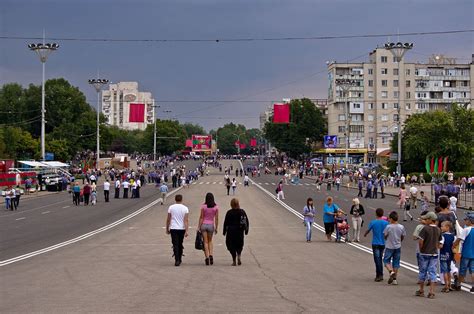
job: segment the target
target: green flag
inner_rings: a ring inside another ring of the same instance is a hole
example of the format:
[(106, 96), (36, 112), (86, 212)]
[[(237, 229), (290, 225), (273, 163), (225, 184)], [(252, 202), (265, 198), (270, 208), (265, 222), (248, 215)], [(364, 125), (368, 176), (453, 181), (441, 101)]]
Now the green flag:
[(434, 173), (437, 173), (438, 171), (438, 158), (435, 158), (435, 160)]
[(428, 156), (427, 155), (425, 162), (425, 166), (427, 174), (428, 173), (430, 173), (430, 160)]

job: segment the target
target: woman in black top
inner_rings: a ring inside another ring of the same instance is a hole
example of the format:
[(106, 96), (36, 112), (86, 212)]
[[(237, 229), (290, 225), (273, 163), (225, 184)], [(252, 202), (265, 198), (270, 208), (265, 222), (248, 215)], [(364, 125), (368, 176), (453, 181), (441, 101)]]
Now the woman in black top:
[(244, 232), (247, 236), (249, 229), (249, 221), (247, 216), (244, 210), (240, 208), (239, 201), (235, 198), (231, 200), (231, 209), (227, 211), (224, 223), (223, 230), (223, 235), (226, 236), (226, 244), (227, 248), (232, 256), (233, 262), (232, 266), (236, 266), (236, 258), (238, 265), (241, 265), (241, 253), (243, 249), (244, 243)]

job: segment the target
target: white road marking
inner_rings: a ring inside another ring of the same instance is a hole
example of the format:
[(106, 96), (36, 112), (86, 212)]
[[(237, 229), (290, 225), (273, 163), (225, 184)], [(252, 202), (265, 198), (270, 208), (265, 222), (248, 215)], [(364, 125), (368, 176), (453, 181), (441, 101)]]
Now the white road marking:
[(262, 185), (261, 181), (260, 183), (259, 181), (258, 185)]
[(49, 211), (45, 211), (40, 214), (47, 214), (51, 212)]
[(71, 207), (69, 205), (67, 206), (61, 207), (64, 209)]
[(269, 185), (269, 183), (267, 182), (265, 182), (265, 185)]
[[(33, 257), (39, 255), (52, 251), (71, 244), (84, 240), (97, 234), (101, 233), (117, 226), (125, 222), (147, 210), (152, 207), (158, 204), (161, 201), (158, 199), (149, 204), (126, 216), (110, 224), (77, 237), (42, 249), (25, 254), (12, 258), (6, 260), (0, 261), (0, 267), (1, 267)], [(171, 195), (177, 192), (183, 188), (179, 187), (168, 194)]]
[(213, 182), (212, 184), (217, 184), (217, 182)]
[(270, 184), (275, 185), (277, 185), (273, 182)]
[(205, 182), (201, 182), (199, 184), (201, 185)]
[[(271, 197), (275, 201), (302, 220), (304, 220), (304, 216), (299, 212), (294, 209), (282, 201), (283, 200), (276, 199), (272, 193), (257, 185), (258, 188)], [(373, 254), (372, 249), (358, 243), (345, 243), (348, 245), (358, 249), (372, 255)], [(407, 269), (416, 273), (418, 273), (418, 266), (412, 264), (404, 261), (400, 261), (401, 267)], [(469, 292), (472, 286), (462, 283), (462, 290), (468, 292)], [(313, 223), (313, 227), (325, 233), (324, 227), (318, 224)], [(335, 234), (333, 234), (332, 237), (335, 238)], [(252, 181), (253, 184), (253, 180)]]
[(207, 185), (211, 183), (209, 182), (204, 183)]
[(14, 220), (16, 220), (17, 221), (26, 219), (26, 217), (21, 217)]

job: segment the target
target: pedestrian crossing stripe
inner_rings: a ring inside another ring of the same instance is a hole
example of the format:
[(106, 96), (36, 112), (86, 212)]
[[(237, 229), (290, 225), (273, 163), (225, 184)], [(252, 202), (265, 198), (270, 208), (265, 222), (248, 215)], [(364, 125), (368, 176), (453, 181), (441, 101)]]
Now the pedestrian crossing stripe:
[(269, 185), (269, 183), (267, 182), (265, 182), (265, 185)]
[(275, 183), (273, 182), (270, 184), (275, 185)]
[(199, 184), (201, 185), (205, 182), (201, 182)]
[(218, 182), (214, 182), (211, 184), (216, 184)]
[(210, 184), (210, 182), (206, 182), (205, 184)]

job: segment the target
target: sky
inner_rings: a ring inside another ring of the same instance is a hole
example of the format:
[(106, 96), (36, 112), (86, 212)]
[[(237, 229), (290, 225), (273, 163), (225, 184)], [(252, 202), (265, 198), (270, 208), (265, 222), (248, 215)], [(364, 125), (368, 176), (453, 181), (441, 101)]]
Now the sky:
[[(327, 61), (368, 61), (368, 52), (388, 41), (397, 41), (396, 37), (372, 38), (230, 42), (151, 42), (147, 41), (119, 42), (57, 41), (61, 48), (49, 57), (46, 66), (46, 78), (63, 77), (83, 92), (92, 106), (96, 106), (95, 90), (87, 84), (88, 79), (97, 77), (97, 73), (113, 82), (138, 81), (140, 91), (150, 91), (161, 107), (156, 114), (164, 118), (175, 117), (181, 122), (197, 123), (209, 130), (231, 122), (243, 124), (249, 128), (259, 127), (259, 114), (274, 102), (287, 98), (327, 98)], [(377, 0), (156, 0), (0, 0), (0, 37), (41, 37), (44, 29), (47, 38), (169, 39), (275, 38), (407, 33), (474, 29), (474, 0), (399, 0), (395, 1)], [(37, 56), (27, 49), (27, 44), (38, 40), (0, 38), (0, 85), (14, 81), (24, 85), (41, 83), (41, 65)], [(418, 36), (402, 36), (400, 40), (414, 42), (414, 49), (405, 56), (407, 61), (426, 62), (430, 54), (443, 54), (458, 58), (459, 62), (470, 63), (474, 47), (473, 33)]]

